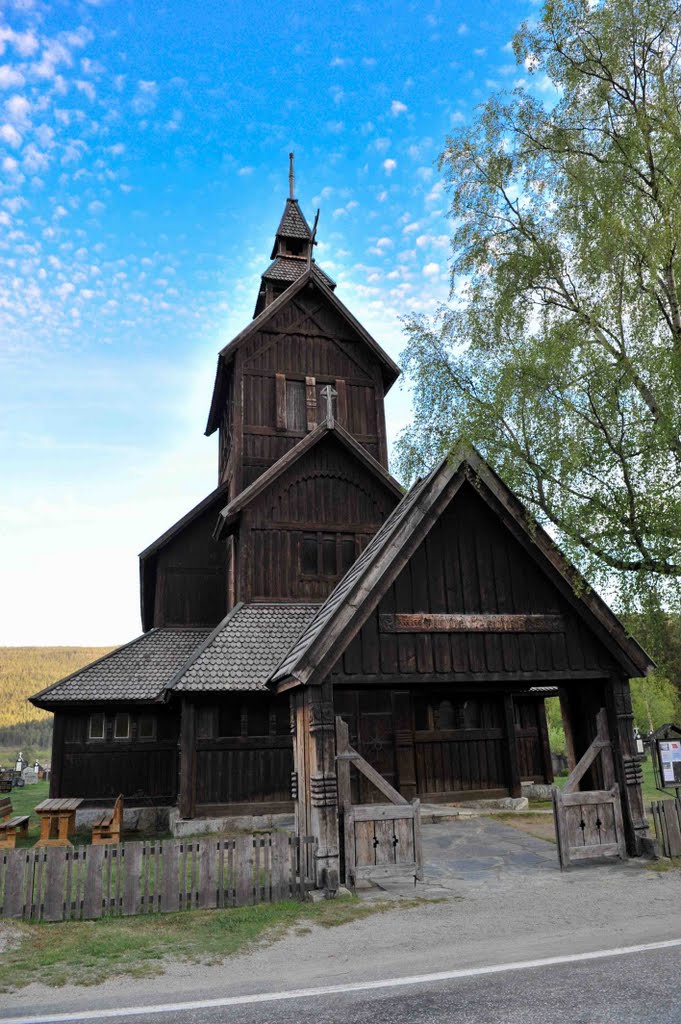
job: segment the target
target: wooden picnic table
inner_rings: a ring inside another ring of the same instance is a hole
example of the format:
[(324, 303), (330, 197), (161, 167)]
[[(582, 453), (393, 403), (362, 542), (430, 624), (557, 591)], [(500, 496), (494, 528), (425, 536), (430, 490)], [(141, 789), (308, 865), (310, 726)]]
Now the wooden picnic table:
[(36, 847), (55, 846), (72, 846), (67, 836), (75, 831), (76, 811), (83, 802), (83, 798), (51, 798), (43, 801), (35, 807), (35, 813), (41, 817), (41, 832)]

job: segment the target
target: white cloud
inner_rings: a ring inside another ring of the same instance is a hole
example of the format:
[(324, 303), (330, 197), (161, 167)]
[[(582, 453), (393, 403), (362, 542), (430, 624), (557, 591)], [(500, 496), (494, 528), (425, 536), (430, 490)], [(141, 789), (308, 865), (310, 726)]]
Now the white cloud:
[(39, 149), (35, 142), (29, 142), (24, 153), (24, 165), (31, 174), (35, 174), (39, 171), (44, 171), (49, 165), (49, 158), (46, 153)]
[(159, 88), (157, 83), (152, 80), (140, 80), (138, 83), (138, 91), (131, 103), (132, 108), (135, 113), (140, 116), (147, 114), (153, 111), (156, 106), (158, 99)]
[(13, 125), (5, 124), (0, 127), (0, 139), (14, 148), (18, 148), (22, 142), (22, 137)]
[(438, 264), (434, 262), (430, 262), (422, 268), (422, 274), (427, 277), (433, 277), (439, 274), (440, 269)]
[(31, 109), (31, 104), (24, 96), (16, 94), (6, 100), (4, 106), (7, 116), (12, 123), (16, 125), (24, 125), (28, 124), (28, 116)]
[(403, 113), (407, 113), (408, 107), (404, 103), (398, 100), (393, 100), (391, 104), (391, 114), (394, 116), (398, 116)]
[(251, 175), (254, 171), (254, 167), (250, 166), (244, 166), (240, 168), (237, 172), (239, 176), (247, 176)]
[(24, 76), (21, 72), (7, 64), (0, 66), (0, 89), (6, 89), (20, 87), (25, 84), (25, 80)]
[(397, 167), (397, 162), (393, 159), (389, 158), (384, 160), (382, 165), (384, 170), (386, 174), (390, 175)]
[(90, 82), (82, 80), (76, 80), (74, 83), (77, 90), (87, 97), (93, 103), (97, 95), (94, 86)]
[(457, 35), (464, 35), (468, 33), (469, 29), (466, 23), (460, 23), (457, 29)]

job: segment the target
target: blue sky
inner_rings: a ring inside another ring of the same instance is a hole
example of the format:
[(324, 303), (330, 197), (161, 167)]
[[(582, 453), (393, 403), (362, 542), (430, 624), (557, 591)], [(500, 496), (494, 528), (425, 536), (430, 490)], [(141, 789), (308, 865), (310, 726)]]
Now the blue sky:
[[(309, 220), (320, 207), (317, 260), (338, 283), (338, 294), (395, 359), (404, 345), (399, 317), (413, 311), (430, 312), (447, 297), (450, 224), (437, 162), (447, 134), (470, 121), (481, 100), (523, 78), (508, 45), (519, 23), (537, 11), (530, 3), (327, 3), (119, 0), (0, 2), (0, 644), (115, 644), (139, 633), (136, 554), (216, 485), (216, 440), (203, 437), (217, 350), (249, 321), (287, 191), (288, 151), (296, 153), (296, 193)], [(386, 403), (390, 440), (409, 419), (409, 395), (398, 383)]]

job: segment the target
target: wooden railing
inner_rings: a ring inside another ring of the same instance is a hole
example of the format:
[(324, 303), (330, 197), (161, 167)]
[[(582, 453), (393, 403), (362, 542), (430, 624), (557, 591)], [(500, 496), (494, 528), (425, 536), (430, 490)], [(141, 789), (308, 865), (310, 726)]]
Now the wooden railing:
[(98, 846), (36, 848), (0, 850), (0, 917), (36, 921), (61, 921), (240, 906), (292, 899), (304, 899), (314, 883), (301, 868), (311, 859), (304, 855), (305, 847), (315, 841), (306, 837), (300, 839), (285, 832), (232, 838), (201, 837), (189, 840), (154, 840)]

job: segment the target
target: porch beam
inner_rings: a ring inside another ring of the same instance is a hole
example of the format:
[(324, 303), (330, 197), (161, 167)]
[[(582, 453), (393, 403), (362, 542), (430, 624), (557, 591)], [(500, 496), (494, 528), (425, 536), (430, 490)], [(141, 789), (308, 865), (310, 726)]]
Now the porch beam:
[(380, 613), (379, 618), (379, 627), (381, 632), (388, 633), (477, 632), (506, 633), (561, 633), (566, 630), (565, 616), (552, 614), (456, 614), (434, 613)]

